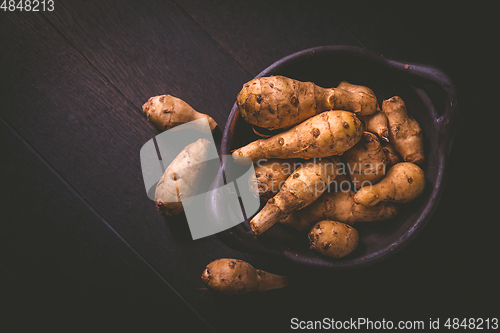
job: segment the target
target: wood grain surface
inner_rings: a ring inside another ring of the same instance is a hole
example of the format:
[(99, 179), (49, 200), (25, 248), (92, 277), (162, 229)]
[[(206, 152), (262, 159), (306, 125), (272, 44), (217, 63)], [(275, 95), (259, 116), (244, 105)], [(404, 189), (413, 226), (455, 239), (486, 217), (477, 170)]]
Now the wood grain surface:
[[(124, 314), (133, 309), (132, 315), (152, 315), (144, 311), (154, 309), (154, 315), (169, 311), (174, 325), (181, 325), (194, 330), (207, 329), (207, 323), (172, 286), (137, 253), (67, 182), (9, 126), (2, 121), (0, 125), (0, 145), (5, 163), (1, 165), (2, 184), (7, 191), (1, 193), (2, 215), (9, 218), (3, 220), (0, 232), (0, 258), (7, 280), (2, 283), (2, 289), (11, 294), (3, 295), (2, 300), (10, 299), (8, 307), (11, 311), (13, 305), (25, 315), (34, 314), (37, 321), (47, 325), (72, 325), (88, 316), (87, 311), (95, 316)], [(58, 320), (51, 323), (54, 318), (43, 318), (44, 309), (58, 314)], [(125, 325), (136, 325), (134, 316), (124, 317), (119, 320)], [(25, 322), (22, 317), (15, 317), (17, 329), (24, 329)], [(92, 328), (85, 324), (78, 329)]]
[[(26, 331), (42, 327), (65, 331), (199, 331), (231, 332), (289, 330), (291, 318), (310, 320), (359, 318), (427, 321), (431, 318), (499, 316), (493, 307), (486, 306), (498, 296), (494, 224), (484, 208), (482, 182), (478, 182), (477, 164), (469, 163), (470, 152), (487, 159), (476, 143), (481, 140), (462, 129), (452, 150), (447, 185), (440, 205), (426, 228), (405, 249), (377, 265), (349, 271), (322, 271), (281, 262), (269, 257), (236, 251), (213, 236), (194, 241), (184, 239), (179, 231), (186, 222), (184, 215), (164, 220), (144, 191), (139, 155), (142, 145), (159, 133), (145, 118), (140, 107), (150, 96), (167, 93), (182, 98), (197, 110), (211, 115), (220, 126), (215, 135), (217, 141), (241, 86), (270, 64), (288, 54), (319, 45), (353, 45), (369, 48), (395, 59), (419, 62), (442, 67), (457, 84), (461, 111), (493, 113), (484, 92), (485, 63), (465, 67), (482, 52), (461, 48), (466, 44), (477, 50), (489, 38), (482, 31), (495, 31), (486, 15), (492, 12), (487, 6), (472, 8), (457, 6), (447, 10), (385, 6), (370, 2), (342, 2), (186, 0), (182, 1), (133, 0), (79, 1), (56, 1), (54, 12), (0, 12), (0, 213), (0, 302), (11, 310), (0, 314), (7, 331)], [(207, 263), (223, 256), (246, 260), (257, 268), (289, 276), (289, 287), (276, 291), (230, 298), (208, 292), (199, 277)]]

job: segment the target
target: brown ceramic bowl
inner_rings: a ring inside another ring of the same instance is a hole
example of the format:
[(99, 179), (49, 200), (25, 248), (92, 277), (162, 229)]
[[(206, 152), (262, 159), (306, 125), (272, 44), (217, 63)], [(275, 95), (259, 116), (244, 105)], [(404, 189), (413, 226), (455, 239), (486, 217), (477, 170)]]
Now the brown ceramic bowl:
[[(354, 226), (360, 233), (360, 243), (357, 249), (346, 257), (339, 259), (329, 258), (309, 249), (308, 236), (284, 225), (276, 225), (258, 237), (253, 234), (248, 223), (251, 217), (244, 222), (217, 235), (228, 245), (241, 251), (271, 255), (301, 264), (337, 269), (358, 267), (372, 264), (389, 256), (405, 246), (422, 230), (431, 217), (437, 206), (443, 190), (449, 152), (460, 122), (454, 85), (444, 73), (435, 67), (392, 60), (370, 50), (349, 46), (324, 46), (297, 52), (274, 63), (256, 76), (282, 75), (302, 81), (310, 81), (322, 87), (336, 87), (340, 81), (345, 80), (355, 84), (366, 85), (374, 91), (380, 102), (397, 94), (405, 101), (409, 113), (417, 119), (423, 129), (426, 161), (422, 167), (426, 176), (426, 186), (423, 194), (414, 201), (403, 206), (399, 215), (392, 220), (372, 223), (358, 223)], [(221, 146), (221, 154), (230, 155), (231, 151), (259, 138), (248, 124), (240, 116), (235, 102), (224, 130)], [(208, 202), (213, 218), (217, 219), (218, 203), (217, 198), (213, 197)], [(223, 164), (212, 187), (217, 187), (223, 184), (222, 176)]]

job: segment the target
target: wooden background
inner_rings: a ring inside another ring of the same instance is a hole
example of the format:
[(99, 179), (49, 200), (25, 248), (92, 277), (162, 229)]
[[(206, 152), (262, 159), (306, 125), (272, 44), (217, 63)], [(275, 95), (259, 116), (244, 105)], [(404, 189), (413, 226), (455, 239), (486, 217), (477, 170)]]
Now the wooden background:
[[(499, 217), (488, 215), (487, 207), (494, 207), (499, 195), (486, 195), (484, 184), (494, 186), (478, 163), (492, 160), (480, 147), (486, 126), (496, 92), (484, 79), (494, 74), (487, 48), (499, 33), (489, 4), (472, 7), (468, 4), (436, 7), (426, 4), (400, 6), (398, 2), (382, 4), (373, 2), (176, 0), (55, 1), (54, 12), (0, 12), (0, 219), (0, 303), (6, 306), (0, 314), (0, 323), (8, 332), (40, 327), (68, 331), (150, 331), (182, 332), (195, 329), (220, 332), (288, 330), (293, 316), (303, 320), (366, 318), (374, 320), (419, 320), (498, 316), (498, 247), (494, 242)], [(222, 129), (241, 86), (279, 58), (303, 49), (323, 45), (355, 45), (375, 50), (393, 59), (436, 65), (449, 74), (458, 87), (460, 112), (466, 112), (465, 121), (452, 150), (446, 189), (435, 215), (421, 234), (406, 248), (381, 263), (362, 269), (336, 272), (306, 269), (230, 249), (215, 236), (193, 241), (181, 240), (158, 214), (144, 192), (139, 157), (140, 147), (159, 132), (145, 120), (140, 107), (151, 96), (168, 93), (183, 99), (199, 111), (210, 114)], [(200, 275), (207, 263), (222, 256), (243, 259), (260, 268), (290, 276), (290, 285), (285, 289), (235, 298), (221, 297), (205, 290)]]

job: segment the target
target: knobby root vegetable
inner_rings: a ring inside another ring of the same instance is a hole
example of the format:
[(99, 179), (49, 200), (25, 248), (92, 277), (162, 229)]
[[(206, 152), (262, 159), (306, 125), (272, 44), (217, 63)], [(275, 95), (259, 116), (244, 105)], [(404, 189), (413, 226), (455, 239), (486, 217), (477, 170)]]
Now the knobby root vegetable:
[(401, 162), (401, 158), (393, 145), (389, 142), (381, 142), (382, 146), (382, 149), (386, 155), (388, 160), (386, 168), (387, 168), (387, 170), (394, 165), (400, 162)]
[(422, 194), (425, 186), (425, 180), (423, 170), (415, 164), (408, 162), (401, 162), (391, 167), (384, 178), (378, 183), (372, 186), (365, 186), (358, 191), (354, 197), (354, 202), (367, 206), (373, 206), (382, 201), (388, 202), (405, 203), (412, 201)]
[(389, 128), (387, 116), (382, 112), (378, 112), (373, 115), (367, 116), (359, 116), (360, 119), (364, 124), (365, 131), (368, 131), (376, 134), (382, 141), (389, 142)]
[(308, 235), (310, 243), (310, 248), (315, 250), (325, 255), (335, 258), (342, 258), (354, 251), (359, 243), (359, 234), (355, 229), (347, 224), (337, 221), (325, 220), (317, 223), (312, 227)]
[(391, 142), (402, 157), (404, 161), (418, 164), (422, 164), (424, 160), (423, 135), (420, 126), (416, 120), (408, 114), (405, 104), (399, 96), (396, 96), (384, 101), (382, 105), (382, 110), (386, 115), (388, 119), (390, 128), (389, 133), (389, 141)]
[(346, 81), (342, 81), (338, 86), (334, 103), (336, 107), (332, 107), (332, 109), (339, 110), (345, 110), (354, 112), (360, 116), (365, 116), (374, 114), (380, 110), (376, 96), (371, 89), (365, 86), (351, 84)]
[(380, 142), (375, 134), (368, 132), (364, 132), (361, 140), (352, 148), (344, 153), (343, 157), (351, 173), (350, 177), (354, 186), (358, 189), (366, 185), (375, 184), (384, 177), (388, 160), (386, 155), (382, 149)]
[(158, 95), (160, 96), (151, 97), (142, 107), (149, 121), (160, 130), (167, 130), (179, 125), (199, 119), (206, 118), (208, 121), (212, 133), (217, 125), (217, 123), (209, 116), (195, 111), (191, 106), (181, 99), (168, 95)]
[(387, 220), (396, 217), (398, 210), (396, 204), (381, 202), (374, 206), (368, 207), (358, 204), (354, 200), (355, 191), (342, 191), (338, 192), (330, 192), (322, 194), (316, 201), (303, 209), (293, 212), (278, 222), (293, 227), (300, 231), (304, 231), (309, 230), (314, 223), (323, 220), (333, 220), (338, 221), (352, 225), (358, 222), (371, 222)]
[(238, 163), (238, 156), (245, 156), (251, 159), (255, 163), (261, 159), (265, 159), (278, 158), (282, 159), (291, 158), (301, 158), (305, 159), (325, 157), (341, 154), (352, 147), (360, 140), (362, 133), (362, 125), (359, 119), (352, 113), (344, 111), (328, 111), (315, 116), (292, 128), (284, 132), (267, 139), (259, 139), (241, 148), (237, 149), (233, 152), (233, 156)]
[(342, 191), (346, 191), (352, 188), (352, 183), (350, 177), (344, 170), (346, 169), (342, 162), (339, 166), (339, 170), (334, 180), (330, 183), (329, 190), (333, 192)]
[[(367, 115), (358, 115), (359, 119), (364, 123), (365, 131), (369, 131), (376, 134), (385, 141), (388, 141), (388, 137), (389, 133), (387, 118), (384, 113), (381, 113), (378, 109), (377, 112)], [(345, 81), (343, 81), (336, 87), (345, 90), (351, 93), (356, 93), (362, 96), (368, 96), (372, 99), (376, 99), (374, 92), (369, 88), (365, 86), (351, 84)]]
[(254, 165), (257, 187), (257, 192), (262, 200), (266, 201), (278, 193), (281, 187), (293, 171), (302, 164), (296, 159), (287, 159), (283, 160), (277, 159), (272, 159), (270, 160), (260, 160)]
[(376, 99), (376, 96), (372, 90), (366, 86), (352, 84), (346, 81), (341, 81), (337, 87), (344, 90), (352, 93), (356, 93), (360, 95), (365, 95), (370, 97)]
[(339, 158), (324, 158), (305, 163), (294, 171), (287, 179), (279, 191), (273, 198), (269, 199), (261, 211), (254, 216), (250, 223), (251, 228), (256, 235), (261, 234), (293, 211), (304, 208), (313, 202), (327, 189), (329, 184), (336, 176), (337, 165), (339, 162)]
[(182, 201), (195, 194), (200, 183), (203, 172), (206, 167), (206, 161), (210, 143), (207, 139), (202, 138), (185, 147), (176, 157), (167, 168), (156, 187), (155, 198), (156, 205), (161, 215), (171, 216), (183, 212), (183, 207)]
[(375, 113), (379, 108), (377, 100), (374, 96), (365, 93), (353, 92), (337, 88), (322, 88), (311, 82), (303, 82), (281, 76), (271, 76), (254, 79), (245, 84), (237, 97), (237, 104), (240, 114), (248, 123), (271, 130), (290, 127), (300, 123), (305, 120), (322, 112), (330, 110), (342, 110), (351, 111), (361, 115), (367, 115)]
[(203, 281), (209, 289), (222, 294), (231, 295), (240, 295), (248, 293), (252, 291), (257, 291), (261, 292), (284, 287), (287, 285), (287, 277), (273, 274), (255, 268), (245, 261), (234, 259), (225, 258), (216, 260), (208, 264), (201, 277)]

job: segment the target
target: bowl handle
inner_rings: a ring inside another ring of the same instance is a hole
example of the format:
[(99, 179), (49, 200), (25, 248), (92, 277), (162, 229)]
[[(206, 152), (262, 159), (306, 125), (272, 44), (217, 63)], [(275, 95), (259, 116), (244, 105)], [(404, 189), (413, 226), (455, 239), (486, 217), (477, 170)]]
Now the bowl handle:
[(436, 126), (438, 130), (438, 138), (439, 142), (446, 142), (445, 147), (446, 147), (445, 152), (449, 156), (453, 140), (460, 127), (463, 116), (458, 110), (457, 103), (457, 95), (452, 81), (444, 72), (437, 68), (432, 66), (413, 63), (406, 63), (394, 62), (392, 65), (398, 69), (411, 75), (419, 77), (433, 82), (439, 85), (444, 92), (445, 104), (444, 114), (435, 120)]

